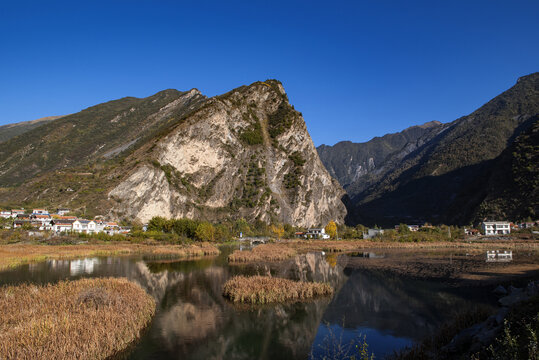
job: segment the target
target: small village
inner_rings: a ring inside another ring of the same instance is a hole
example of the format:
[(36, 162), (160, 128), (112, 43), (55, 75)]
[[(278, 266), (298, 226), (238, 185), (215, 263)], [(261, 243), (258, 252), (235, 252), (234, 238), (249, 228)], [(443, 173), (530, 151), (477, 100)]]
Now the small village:
[[(21, 229), (36, 231), (48, 231), (57, 234), (67, 234), (71, 233), (86, 234), (97, 234), (101, 233), (109, 235), (122, 234), (128, 234), (132, 231), (130, 226), (120, 226), (117, 222), (97, 219), (90, 220), (71, 215), (71, 210), (66, 208), (58, 208), (55, 212), (51, 212), (47, 209), (39, 208), (29, 210), (23, 209), (0, 210), (0, 219), (11, 220), (8, 224), (4, 223), (4, 228)], [(505, 221), (484, 221), (475, 228), (469, 227), (463, 228), (464, 237), (472, 237), (510, 235), (512, 231), (517, 231), (525, 229), (532, 229), (539, 226), (539, 220), (534, 221), (513, 222)], [(320, 228), (309, 228), (305, 231), (295, 231), (294, 237), (300, 239), (315, 239), (328, 240), (333, 237), (322, 227)], [(426, 223), (422, 225), (401, 224), (393, 226), (395, 231), (399, 232), (401, 226), (406, 226), (409, 232), (428, 231), (436, 227)], [(372, 228), (365, 228), (362, 232), (362, 239), (373, 239), (383, 236), (388, 229)], [(146, 232), (148, 225), (144, 224), (141, 229)], [(237, 234), (238, 238), (242, 238), (242, 234)], [(336, 237), (340, 239), (337, 233)]]
[(51, 231), (56, 234), (65, 233), (76, 233), (91, 234), (104, 233), (109, 235), (120, 234), (126, 234), (130, 232), (130, 227), (119, 226), (117, 222), (102, 220), (89, 220), (70, 215), (70, 209), (57, 209), (55, 213), (51, 213), (46, 209), (32, 209), (31, 211), (23, 209), (15, 209), (11, 210), (0, 210), (0, 218), (7, 219), (12, 219), (12, 229), (22, 229), (38, 231)]

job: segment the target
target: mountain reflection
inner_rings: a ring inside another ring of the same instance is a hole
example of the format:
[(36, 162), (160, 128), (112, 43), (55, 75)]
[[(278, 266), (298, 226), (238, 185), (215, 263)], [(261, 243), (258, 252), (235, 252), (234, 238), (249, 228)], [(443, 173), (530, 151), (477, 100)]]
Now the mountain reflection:
[[(325, 281), (339, 285), (343, 282), (344, 275), (341, 267), (329, 264), (321, 254), (307, 254), (283, 263), (277, 264), (234, 266), (223, 266), (219, 264), (194, 262), (158, 263), (137, 263), (135, 280), (148, 290), (159, 302), (159, 310), (149, 331), (131, 356), (133, 358), (248, 359), (256, 358), (263, 359), (303, 359), (307, 356), (321, 320), (330, 299), (318, 299), (312, 302), (256, 307), (242, 307), (230, 303), (222, 295), (222, 288), (227, 279), (236, 274), (245, 273), (260, 273), (271, 272), (275, 276), (283, 276), (311, 281)], [(152, 348), (151, 355), (147, 350)], [(190, 269), (186, 273), (180, 271)]]
[[(227, 249), (219, 257), (177, 261), (160, 261), (139, 256), (127, 257), (105, 257), (71, 260), (52, 260), (20, 267), (10, 271), (0, 272), (0, 285), (26, 282), (47, 283), (84, 277), (125, 277), (141, 285), (157, 302), (157, 312), (150, 326), (128, 357), (137, 359), (306, 359), (311, 350), (316, 352), (327, 333), (326, 323), (334, 329), (343, 329), (345, 339), (353, 338), (361, 332), (368, 335), (369, 349), (379, 357), (388, 351), (399, 348), (413, 340), (418, 340), (432, 332), (455, 311), (471, 304), (483, 306), (490, 303), (477, 295), (482, 291), (471, 289), (466, 292), (445, 286), (439, 282), (411, 279), (380, 270), (356, 269), (347, 255), (312, 253), (301, 255), (283, 262), (273, 263), (230, 265), (227, 261)], [(247, 275), (262, 274), (304, 281), (329, 282), (335, 289), (334, 299), (322, 298), (309, 302), (252, 307), (233, 305), (222, 296), (222, 287), (229, 278), (240, 274)]]
[(420, 340), (434, 331), (444, 322), (454, 315), (455, 311), (471, 306), (469, 301), (454, 293), (452, 288), (445, 287), (443, 283), (420, 280), (416, 280), (380, 271), (358, 270), (344, 269), (349, 278), (328, 307), (323, 317), (323, 323), (344, 325), (348, 329), (363, 328), (375, 329), (381, 333), (416, 340)]

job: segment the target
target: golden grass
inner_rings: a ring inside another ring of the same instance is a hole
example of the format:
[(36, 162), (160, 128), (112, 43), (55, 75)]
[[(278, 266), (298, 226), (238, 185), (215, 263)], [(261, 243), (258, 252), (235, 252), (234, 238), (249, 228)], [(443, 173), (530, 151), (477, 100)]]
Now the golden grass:
[(75, 281), (65, 281), (44, 286), (29, 285), (7, 286), (0, 288), (0, 359), (103, 359), (119, 353), (140, 336), (141, 331), (150, 321), (155, 311), (155, 300), (138, 285), (122, 278), (107, 278), (103, 279), (83, 279)]
[(279, 261), (287, 259), (296, 255), (296, 251), (292, 248), (286, 245), (282, 244), (262, 244), (255, 247), (249, 251), (244, 251), (236, 250), (227, 258), (231, 262), (243, 262), (266, 261)]
[(328, 283), (313, 283), (263, 276), (253, 276), (249, 277), (241, 276), (237, 276), (228, 280), (225, 284), (223, 290), (223, 295), (236, 303), (258, 304), (277, 303), (306, 300), (319, 296), (333, 295), (333, 289)]
[(189, 245), (155, 245), (122, 243), (117, 244), (95, 244), (73, 245), (28, 245), (22, 244), (0, 245), (0, 270), (18, 266), (24, 264), (52, 259), (78, 258), (82, 257), (103, 256), (117, 256), (139, 254), (162, 256), (176, 257), (180, 258), (219, 254), (219, 249), (213, 245), (208, 243), (204, 243)]
[(444, 242), (386, 242), (363, 240), (293, 240), (286, 243), (282, 243), (283, 246), (287, 246), (302, 251), (314, 251), (337, 252), (357, 251), (364, 249), (453, 249), (457, 248), (474, 249), (490, 249), (494, 248), (499, 249), (539, 249), (539, 242), (535, 241), (495, 241), (485, 240), (468, 242), (464, 241)]

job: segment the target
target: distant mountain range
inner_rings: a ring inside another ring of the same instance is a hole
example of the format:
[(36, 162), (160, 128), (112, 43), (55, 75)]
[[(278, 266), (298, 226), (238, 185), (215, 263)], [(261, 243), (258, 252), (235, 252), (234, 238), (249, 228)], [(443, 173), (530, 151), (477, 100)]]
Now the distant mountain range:
[(520, 78), (515, 86), (501, 94), (471, 114), (447, 124), (432, 122), (409, 128), (399, 133), (391, 134), (362, 143), (341, 142), (333, 146), (322, 145), (317, 148), (322, 161), (332, 176), (336, 178), (348, 193), (348, 223), (390, 225), (402, 222), (414, 223), (427, 221), (437, 223), (465, 224), (483, 219), (520, 219), (539, 216), (538, 184), (539, 178), (538, 165), (537, 125), (539, 110), (539, 72)]

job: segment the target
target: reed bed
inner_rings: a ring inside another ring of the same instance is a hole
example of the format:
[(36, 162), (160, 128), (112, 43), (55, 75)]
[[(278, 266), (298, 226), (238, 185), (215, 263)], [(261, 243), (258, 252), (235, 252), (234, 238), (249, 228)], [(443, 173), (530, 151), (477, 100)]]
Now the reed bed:
[(366, 249), (454, 249), (459, 248), (483, 250), (487, 248), (508, 249), (524, 249), (539, 250), (539, 242), (535, 241), (522, 241), (514, 240), (502, 241), (482, 240), (478, 241), (426, 242), (386, 242), (380, 241), (358, 240), (301, 240), (297, 241), (291, 241), (285, 244), (300, 251), (348, 252)]
[(228, 280), (225, 284), (223, 290), (223, 295), (231, 300), (235, 303), (258, 304), (293, 302), (306, 300), (321, 296), (329, 296), (333, 294), (333, 289), (328, 283), (312, 283), (265, 276), (253, 276), (249, 277), (241, 276), (237, 276)]
[(141, 331), (150, 321), (155, 311), (155, 300), (138, 285), (123, 278), (103, 278), (101, 279), (83, 279), (75, 281), (65, 281), (44, 286), (26, 284), (15, 286), (5, 286), (0, 288), (0, 359), (104, 359), (119, 353), (140, 336)]
[(261, 244), (249, 251), (244, 251), (236, 250), (227, 258), (231, 262), (245, 262), (268, 261), (280, 261), (285, 260), (296, 255), (298, 253), (293, 248), (288, 246), (284, 244)]
[(10, 268), (29, 263), (43, 261), (49, 259), (57, 259), (76, 258), (98, 256), (121, 256), (137, 254), (141, 254), (161, 257), (164, 256), (174, 258), (193, 257), (209, 255), (219, 255), (219, 249), (210, 243), (204, 243), (188, 245), (154, 245), (124, 243), (120, 244), (94, 244), (72, 245), (23, 245), (16, 244), (0, 246), (0, 271)]

